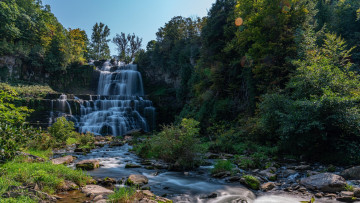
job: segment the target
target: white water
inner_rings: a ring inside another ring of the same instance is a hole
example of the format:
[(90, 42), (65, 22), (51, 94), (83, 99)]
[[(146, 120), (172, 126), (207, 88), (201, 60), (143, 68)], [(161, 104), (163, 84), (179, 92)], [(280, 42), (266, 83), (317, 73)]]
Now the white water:
[(142, 129), (145, 131), (150, 131), (154, 129), (155, 113), (155, 109), (152, 105), (152, 101), (143, 99), (144, 93), (142, 79), (140, 72), (137, 71), (136, 65), (119, 66), (114, 72), (110, 72), (111, 68), (109, 62), (105, 62), (100, 72), (100, 76), (98, 86), (98, 96), (96, 96), (96, 100), (91, 99), (90, 101), (80, 101), (80, 111), (81, 115), (79, 125), (79, 131), (82, 133), (90, 132), (99, 135), (110, 135), (119, 136), (123, 135), (127, 132), (136, 129)]

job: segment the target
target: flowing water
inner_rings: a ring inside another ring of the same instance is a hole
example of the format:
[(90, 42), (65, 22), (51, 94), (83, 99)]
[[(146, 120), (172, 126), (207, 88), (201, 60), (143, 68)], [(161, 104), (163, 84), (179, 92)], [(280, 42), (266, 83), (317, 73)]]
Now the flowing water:
[(155, 109), (152, 105), (152, 101), (143, 99), (144, 93), (142, 79), (140, 72), (137, 71), (136, 65), (118, 66), (115, 71), (110, 72), (111, 68), (109, 62), (105, 62), (100, 73), (100, 77), (98, 85), (98, 96), (96, 96), (96, 100), (85, 101), (81, 101), (80, 109), (81, 115), (79, 123), (79, 131), (83, 133), (90, 132), (99, 135), (112, 135), (116, 136), (123, 135), (127, 132), (136, 129), (142, 129), (145, 131), (150, 131), (154, 129), (155, 125)]
[[(219, 203), (238, 202), (242, 199), (246, 199), (250, 203), (298, 203), (305, 200), (309, 201), (310, 197), (297, 197), (286, 195), (285, 193), (269, 195), (265, 193), (261, 194), (256, 197), (253, 192), (247, 189), (238, 183), (228, 183), (221, 179), (215, 179), (210, 176), (210, 171), (211, 167), (201, 167), (194, 171), (188, 173), (180, 172), (175, 172), (164, 170), (148, 170), (143, 166), (140, 168), (125, 168), (126, 163), (131, 163), (141, 165), (142, 160), (134, 154), (129, 152), (131, 146), (127, 145), (111, 148), (107, 146), (93, 150), (92, 152), (86, 155), (76, 154), (72, 154), (78, 157), (77, 162), (82, 160), (93, 159), (99, 160), (101, 166), (97, 169), (88, 172), (92, 177), (101, 178), (110, 177), (118, 180), (122, 179), (125, 180), (130, 174), (141, 174), (147, 176), (149, 180), (148, 185), (153, 193), (160, 196), (164, 196), (177, 202)], [(217, 193), (217, 198), (204, 198), (212, 193)], [(337, 202), (335, 201), (323, 201), (317, 200), (316, 203), (329, 202)], [(75, 163), (69, 166), (75, 169)], [(115, 185), (122, 188), (125, 185)]]
[[(65, 116), (70, 120), (74, 122), (79, 132), (83, 133), (90, 132), (96, 135), (108, 135), (121, 136), (130, 131), (140, 129), (149, 132), (155, 128), (155, 110), (150, 100), (144, 99), (144, 94), (142, 78), (140, 72), (137, 71), (137, 66), (132, 64), (128, 65), (123, 65), (115, 67), (111, 67), (109, 61), (106, 61), (100, 71), (100, 77), (98, 83), (98, 95), (90, 95), (89, 100), (85, 100), (77, 98), (70, 100), (64, 94), (58, 99), (51, 101), (51, 109), (49, 122), (49, 126), (54, 122), (56, 117)], [(74, 114), (71, 107), (76, 109)]]

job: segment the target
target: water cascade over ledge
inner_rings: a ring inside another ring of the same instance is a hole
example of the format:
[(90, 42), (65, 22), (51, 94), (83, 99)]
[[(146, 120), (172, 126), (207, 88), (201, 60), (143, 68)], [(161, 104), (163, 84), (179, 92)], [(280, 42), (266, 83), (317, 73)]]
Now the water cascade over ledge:
[(155, 110), (150, 100), (144, 99), (144, 92), (141, 74), (137, 70), (137, 66), (133, 64), (123, 66), (111, 67), (109, 60), (101, 67), (97, 91), (98, 95), (90, 95), (90, 98), (85, 100), (75, 97), (73, 101), (76, 113), (72, 116), (70, 105), (64, 99), (64, 95), (59, 99), (54, 101), (61, 103), (61, 111), (66, 113), (67, 117), (74, 122), (80, 133), (92, 132), (96, 135), (108, 135), (121, 136), (130, 131), (141, 129), (147, 133), (155, 128)]

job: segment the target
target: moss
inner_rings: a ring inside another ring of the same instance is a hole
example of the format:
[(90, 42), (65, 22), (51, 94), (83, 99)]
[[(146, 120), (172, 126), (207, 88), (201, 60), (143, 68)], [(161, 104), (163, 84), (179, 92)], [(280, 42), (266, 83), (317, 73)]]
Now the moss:
[(250, 175), (247, 175), (243, 176), (243, 177), (245, 181), (245, 184), (251, 188), (251, 189), (258, 190), (260, 187), (260, 181), (255, 177)]

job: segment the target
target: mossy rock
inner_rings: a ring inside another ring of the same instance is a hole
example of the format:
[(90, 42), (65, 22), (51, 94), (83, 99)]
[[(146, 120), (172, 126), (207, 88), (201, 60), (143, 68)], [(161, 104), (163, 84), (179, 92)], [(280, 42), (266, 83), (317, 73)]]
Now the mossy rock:
[(92, 170), (98, 168), (99, 168), (100, 165), (98, 160), (86, 160), (79, 162), (76, 164), (76, 168), (86, 170)]
[(260, 181), (255, 177), (250, 175), (246, 175), (241, 178), (240, 182), (244, 184), (250, 188), (254, 190), (259, 190), (260, 188)]

